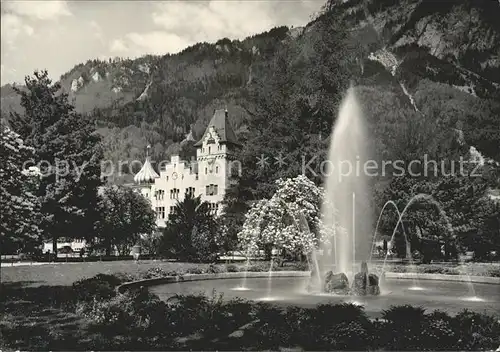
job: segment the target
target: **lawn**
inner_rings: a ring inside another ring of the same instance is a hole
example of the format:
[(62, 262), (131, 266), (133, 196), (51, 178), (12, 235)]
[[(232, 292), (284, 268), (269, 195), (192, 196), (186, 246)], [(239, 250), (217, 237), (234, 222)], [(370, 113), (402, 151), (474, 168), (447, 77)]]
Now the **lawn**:
[(149, 269), (158, 267), (166, 271), (186, 272), (188, 270), (194, 268), (203, 268), (208, 267), (208, 264), (202, 264), (155, 261), (143, 261), (136, 263), (132, 261), (69, 263), (47, 264), (40, 265), (4, 266), (1, 269), (1, 282), (6, 283), (13, 282), (22, 283), (27, 286), (36, 286), (47, 285), (64, 286), (69, 285), (78, 280), (92, 277), (98, 274), (127, 274), (128, 276), (139, 277)]

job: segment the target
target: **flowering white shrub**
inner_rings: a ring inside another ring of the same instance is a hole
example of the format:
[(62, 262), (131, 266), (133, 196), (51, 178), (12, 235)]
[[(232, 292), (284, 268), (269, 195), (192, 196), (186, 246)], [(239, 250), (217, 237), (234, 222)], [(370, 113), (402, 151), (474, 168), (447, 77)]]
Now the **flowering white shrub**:
[(247, 213), (243, 227), (238, 236), (242, 248), (250, 253), (254, 252), (264, 245), (272, 244), (274, 248), (296, 254), (309, 253), (322, 242), (328, 242), (340, 229), (336, 226), (332, 228), (327, 228), (321, 219), (321, 209), (324, 191), (303, 175), (296, 176), (296, 178), (276, 181), (278, 189), (271, 199), (265, 199), (255, 202)]

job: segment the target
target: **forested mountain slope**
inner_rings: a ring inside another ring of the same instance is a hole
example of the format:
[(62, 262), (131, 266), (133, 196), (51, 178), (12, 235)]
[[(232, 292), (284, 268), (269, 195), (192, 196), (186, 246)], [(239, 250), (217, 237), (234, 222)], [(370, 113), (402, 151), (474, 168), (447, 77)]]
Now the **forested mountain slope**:
[[(424, 134), (430, 129), (442, 137), (431, 134), (426, 137), (436, 153), (446, 147), (439, 142), (460, 135), (465, 142), (474, 146), (487, 157), (500, 160), (500, 57), (500, 2), (490, 0), (468, 0), (441, 2), (426, 0), (347, 0), (327, 2), (324, 13), (303, 28), (280, 27), (241, 41), (224, 39), (212, 44), (199, 43), (176, 55), (148, 56), (133, 60), (91, 61), (76, 66), (61, 78), (62, 89), (69, 94), (78, 111), (94, 118), (104, 139), (107, 157), (116, 160), (143, 158), (146, 144), (152, 144), (154, 159), (165, 159), (173, 152), (192, 153), (191, 143), (180, 143), (191, 128), (195, 139), (199, 138), (215, 108), (227, 107), (234, 127), (242, 140), (254, 144), (259, 133), (256, 127), (263, 117), (278, 124), (273, 118), (288, 116), (289, 122), (279, 130), (271, 129), (272, 133), (291, 136), (289, 129), (300, 128), (301, 138), (318, 141), (317, 149), (325, 150), (326, 140), (317, 136), (328, 136), (341, 98), (350, 82), (356, 85), (373, 131), (379, 153), (384, 155), (403, 150), (411, 151), (412, 146), (402, 147), (408, 140), (394, 138), (394, 131), (418, 121), (419, 125), (411, 127)], [(1, 89), (3, 114), (10, 110), (19, 111), (19, 101), (11, 86), (5, 86)], [(288, 148), (307, 148), (296, 140), (289, 140)]]

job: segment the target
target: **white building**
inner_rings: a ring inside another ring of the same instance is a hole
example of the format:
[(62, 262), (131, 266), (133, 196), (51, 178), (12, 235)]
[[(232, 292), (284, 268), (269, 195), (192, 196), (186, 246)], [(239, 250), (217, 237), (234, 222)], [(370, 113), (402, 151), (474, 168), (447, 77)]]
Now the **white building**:
[(241, 146), (228, 120), (228, 110), (216, 110), (202, 138), (195, 145), (197, 149), (196, 154), (196, 160), (189, 161), (183, 160), (177, 155), (171, 156), (170, 162), (164, 165), (159, 165), (159, 175), (154, 169), (148, 157), (140, 171), (134, 176), (135, 188), (150, 200), (157, 215), (157, 223), (158, 227), (164, 227), (168, 218), (177, 202), (183, 200), (186, 194), (190, 194), (196, 197), (201, 195), (201, 200), (210, 203), (215, 214), (220, 214), (225, 193), (230, 184), (231, 175), (241, 172), (241, 165), (236, 158), (236, 153)]

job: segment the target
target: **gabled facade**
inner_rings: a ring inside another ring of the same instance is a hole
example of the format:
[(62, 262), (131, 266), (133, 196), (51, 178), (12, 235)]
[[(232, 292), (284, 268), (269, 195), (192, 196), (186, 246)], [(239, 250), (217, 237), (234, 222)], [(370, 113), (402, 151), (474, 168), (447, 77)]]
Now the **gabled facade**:
[(170, 162), (165, 165), (160, 165), (159, 175), (154, 172), (148, 158), (142, 168), (134, 179), (136, 189), (149, 199), (157, 215), (157, 224), (160, 228), (165, 226), (169, 215), (178, 201), (182, 201), (186, 195), (201, 196), (201, 200), (210, 203), (214, 214), (220, 215), (222, 208), (222, 203), (226, 190), (229, 186), (231, 175), (241, 171), (240, 163), (236, 160), (236, 155), (241, 146), (237, 139), (233, 129), (229, 122), (227, 110), (216, 110), (203, 136), (195, 145), (196, 149), (196, 160), (189, 161), (183, 160), (177, 155), (171, 156)]

